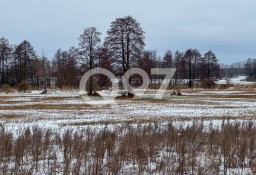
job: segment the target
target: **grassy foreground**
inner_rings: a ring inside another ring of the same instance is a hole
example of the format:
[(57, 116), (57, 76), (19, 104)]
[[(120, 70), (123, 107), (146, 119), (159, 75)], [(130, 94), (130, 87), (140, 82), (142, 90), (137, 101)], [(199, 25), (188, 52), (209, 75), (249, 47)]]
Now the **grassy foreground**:
[(157, 123), (137, 125), (132, 124), (112, 125), (102, 125), (98, 127), (87, 127), (74, 130), (70, 129), (63, 132), (40, 128), (35, 126), (28, 128), (18, 135), (14, 135), (4, 130), (2, 125), (0, 129), (0, 167), (2, 174), (86, 174), (90, 175), (101, 174), (159, 174), (223, 174), (246, 171), (255, 172), (256, 168), (256, 163), (255, 159), (256, 155), (256, 126), (251, 122), (230, 122), (226, 119), (219, 127), (215, 127), (213, 123), (206, 127), (203, 123), (197, 121), (190, 125), (184, 126), (176, 126), (172, 123), (161, 124)]

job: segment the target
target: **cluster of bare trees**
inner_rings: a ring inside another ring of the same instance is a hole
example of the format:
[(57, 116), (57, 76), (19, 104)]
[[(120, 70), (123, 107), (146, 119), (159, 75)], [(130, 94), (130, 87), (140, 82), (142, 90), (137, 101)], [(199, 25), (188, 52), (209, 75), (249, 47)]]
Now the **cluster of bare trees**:
[(88, 126), (83, 129), (75, 130), (67, 130), (60, 133), (49, 129), (45, 130), (37, 127), (28, 128), (18, 135), (14, 135), (0, 127), (0, 168), (2, 174), (35, 174), (39, 172), (47, 174), (128, 174), (226, 174), (232, 170), (239, 170), (239, 174), (244, 171), (249, 169), (255, 173), (256, 167), (255, 156), (256, 158), (256, 145), (255, 141), (256, 131), (255, 125), (251, 122), (229, 122), (229, 120), (224, 120), (221, 126), (216, 127), (211, 123), (208, 127), (199, 121), (187, 126), (183, 125), (178, 126), (172, 123), (164, 125), (157, 123), (138, 125), (123, 124), (119, 126), (107, 125), (97, 128)]
[[(130, 16), (127, 16), (122, 18), (118, 18), (112, 22), (110, 28), (107, 32), (107, 36), (102, 44), (100, 39), (101, 33), (94, 27), (90, 27), (85, 29), (78, 39), (79, 43), (77, 47), (72, 47), (66, 51), (58, 49), (52, 61), (41, 58), (37, 56), (32, 46), (28, 41), (24, 41), (17, 46), (10, 45), (7, 39), (4, 38), (0, 39), (0, 62), (1, 84), (14, 84), (19, 83), (24, 80), (39, 85), (43, 78), (47, 77), (47, 82), (56, 84), (58, 87), (69, 86), (77, 86), (82, 75), (87, 71), (97, 67), (101, 67), (112, 71), (117, 75), (122, 76), (128, 69), (135, 67), (139, 67), (143, 69), (147, 72), (151, 79), (158, 77), (152, 77), (150, 72), (151, 68), (155, 68), (166, 67), (170, 68), (174, 67), (178, 69), (175, 76), (175, 85), (178, 79), (188, 79), (187, 83), (190, 87), (194, 84), (196, 79), (212, 78), (219, 77), (220, 70), (217, 57), (212, 51), (202, 54), (196, 49), (189, 49), (184, 52), (177, 51), (173, 54), (169, 49), (162, 58), (157, 55), (156, 51), (145, 51), (144, 48), (145, 45), (144, 40), (145, 39), (144, 32), (137, 20)], [(103, 86), (109, 83), (106, 77), (102, 76), (98, 76), (101, 85)], [(89, 93), (93, 92), (93, 77), (91, 77), (89, 84)], [(132, 81), (130, 79), (126, 81)]]
[(189, 87), (193, 86), (196, 80), (211, 79), (215, 79), (220, 77), (220, 67), (218, 63), (218, 60), (214, 52), (210, 51), (202, 55), (197, 49), (189, 49), (184, 52), (176, 51), (173, 55), (171, 51), (167, 51), (164, 55), (162, 65), (163, 63), (163, 67), (173, 67), (177, 68), (177, 70), (174, 78), (175, 80), (175, 84), (177, 84), (177, 80), (180, 79), (188, 79), (187, 83)]
[(32, 46), (29, 42), (25, 40), (18, 45), (11, 45), (7, 39), (5, 38), (0, 38), (0, 75), (1, 73), (0, 80), (0, 85), (7, 84), (16, 85), (14, 84), (20, 83), (25, 80), (38, 86), (40, 85), (40, 83), (47, 74), (43, 70), (43, 68), (46, 68), (47, 72), (50, 71), (51, 65), (49, 61), (44, 61), (43, 57), (41, 58), (37, 56)]

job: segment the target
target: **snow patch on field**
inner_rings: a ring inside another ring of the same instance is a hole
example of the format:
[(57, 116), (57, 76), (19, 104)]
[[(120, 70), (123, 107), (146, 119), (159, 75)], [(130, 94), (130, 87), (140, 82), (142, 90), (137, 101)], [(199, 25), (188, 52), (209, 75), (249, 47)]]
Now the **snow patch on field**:
[[(8, 128), (21, 125), (27, 126), (32, 124), (51, 128), (60, 128), (66, 124), (98, 122), (113, 121), (119, 122), (128, 121), (140, 121), (154, 119), (161, 121), (186, 118), (217, 117), (235, 117), (240, 118), (242, 117), (251, 118), (255, 117), (256, 111), (256, 99), (248, 95), (252, 93), (244, 91), (222, 91), (218, 90), (206, 91), (203, 90), (196, 93), (184, 93), (186, 96), (178, 97), (173, 97), (169, 95), (165, 95), (165, 100), (144, 99), (140, 100), (125, 99), (115, 100), (116, 105), (104, 105), (109, 103), (112, 99), (101, 100), (96, 98), (92, 101), (87, 101), (82, 98), (80, 92), (76, 91), (72, 92), (68, 91), (51, 91), (46, 95), (42, 95), (40, 91), (33, 91), (30, 93), (23, 93), (1, 94), (0, 97), (0, 114), (1, 118), (0, 123)], [(215, 95), (234, 95), (234, 98), (220, 98), (222, 97), (215, 98)], [(104, 104), (101, 106), (95, 105), (91, 106), (87, 103), (89, 102), (92, 104)], [(236, 94), (245, 97), (243, 98), (235, 98)], [(152, 90), (149, 94), (154, 96), (154, 92)]]
[(252, 82), (246, 81), (247, 76), (237, 76), (237, 77), (222, 79), (219, 80), (215, 83), (220, 84), (227, 84), (228, 82), (235, 85), (248, 85), (255, 84), (255, 82)]

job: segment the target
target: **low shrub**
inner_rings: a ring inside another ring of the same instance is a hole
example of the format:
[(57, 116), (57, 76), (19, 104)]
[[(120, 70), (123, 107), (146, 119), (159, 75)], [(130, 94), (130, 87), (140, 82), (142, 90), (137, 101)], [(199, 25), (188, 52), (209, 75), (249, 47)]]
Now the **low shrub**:
[(202, 89), (203, 88), (208, 89), (215, 88), (216, 84), (211, 78), (204, 78), (201, 82)]
[(20, 83), (19, 83), (17, 88), (19, 92), (26, 92), (30, 90), (31, 90), (31, 86), (27, 83), (28, 82), (24, 80)]
[(1, 88), (1, 91), (7, 93), (9, 93), (13, 91), (12, 87), (10, 86), (12, 85), (7, 84), (3, 84)]

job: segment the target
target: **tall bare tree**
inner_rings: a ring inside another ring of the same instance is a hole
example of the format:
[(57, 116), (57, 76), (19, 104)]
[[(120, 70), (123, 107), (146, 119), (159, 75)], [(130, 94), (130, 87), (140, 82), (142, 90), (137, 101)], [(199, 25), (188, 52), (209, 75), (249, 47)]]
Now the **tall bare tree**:
[(171, 51), (172, 50), (167, 50), (163, 58), (163, 67), (172, 68), (173, 66), (174, 60), (173, 59), (173, 55)]
[[(97, 54), (97, 52), (101, 42), (100, 37), (101, 33), (97, 31), (98, 30), (94, 27), (89, 27), (84, 30), (83, 34), (80, 35), (79, 39), (80, 43), (79, 44), (81, 48), (82, 53), (86, 62), (87, 69), (90, 70), (94, 68), (96, 64)], [(89, 94), (92, 94), (94, 89), (93, 84), (93, 77), (91, 76), (89, 80)]]
[(28, 78), (29, 66), (33, 66), (30, 64), (31, 60), (36, 58), (36, 55), (32, 45), (27, 41), (25, 40), (15, 48), (14, 55), (14, 63), (16, 76), (16, 80), (19, 82), (23, 81), (21, 80), (26, 80), (27, 82)]
[[(206, 52), (208, 53), (205, 53), (203, 58), (206, 65), (204, 66), (206, 69), (205, 74), (207, 79), (208, 78), (215, 77), (219, 77), (220, 67), (218, 63), (218, 60), (214, 52), (210, 51)], [(203, 72), (202, 69), (201, 71)]]
[(9, 79), (8, 81), (8, 70), (9, 66), (8, 64), (10, 61), (12, 53), (12, 47), (9, 43), (9, 41), (5, 38), (0, 38), (0, 68), (1, 78), (0, 76), (1, 80), (0, 83), (3, 84), (8, 83)]
[(181, 72), (181, 68), (182, 64), (181, 66), (183, 56), (183, 52), (181, 52), (177, 50), (174, 54), (173, 63), (174, 68), (176, 68), (175, 77), (174, 75), (175, 80), (174, 84), (177, 85), (178, 82), (177, 82), (179, 78), (180, 78), (182, 77)]
[(189, 49), (185, 52), (184, 57), (187, 62), (188, 66), (188, 86), (191, 87), (193, 86), (197, 73), (196, 71), (198, 71), (197, 69), (198, 61), (201, 57), (201, 53), (196, 49)]
[[(116, 20), (111, 23), (111, 27), (110, 28), (107, 32), (108, 36), (106, 38), (105, 42), (105, 46), (111, 51), (113, 59), (115, 60), (115, 66), (120, 67), (122, 71), (123, 72), (116, 72), (124, 75), (125, 72), (131, 68), (137, 65), (137, 60), (140, 58), (145, 45), (144, 40), (144, 32), (140, 25), (140, 24), (137, 20), (130, 16), (128, 16), (121, 18), (117, 18)], [(134, 95), (132, 93), (128, 93), (129, 97)], [(131, 82), (131, 79), (129, 79), (129, 82)]]
[(151, 73), (151, 69), (156, 67), (155, 62), (155, 57), (154, 53), (155, 55), (154, 51), (144, 51), (143, 54), (142, 58), (138, 60), (138, 64), (139, 68), (143, 69), (149, 76), (149, 77), (151, 81), (152, 84), (152, 81), (153, 77)]
[(44, 90), (43, 90), (42, 94), (47, 94), (47, 80), (46, 65), (46, 58), (43, 51), (42, 52), (43, 56), (42, 61), (42, 67), (43, 81), (43, 86)]

